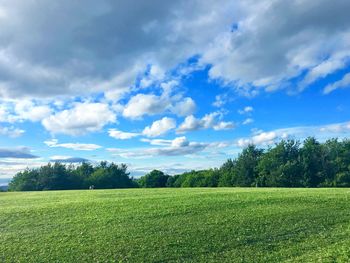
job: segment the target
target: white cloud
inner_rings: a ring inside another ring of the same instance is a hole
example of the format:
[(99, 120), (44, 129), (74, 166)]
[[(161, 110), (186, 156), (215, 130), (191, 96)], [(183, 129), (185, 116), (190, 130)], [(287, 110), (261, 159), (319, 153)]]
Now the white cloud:
[(7, 122), (7, 118), (9, 114), (8, 115), (8, 110), (6, 106), (1, 104), (0, 105), (0, 122)]
[(244, 114), (248, 114), (254, 111), (254, 108), (251, 106), (247, 106), (242, 109), (238, 110), (238, 113), (242, 115)]
[[(265, 0), (258, 3), (251, 1), (242, 1), (243, 10), (241, 10), (243, 16), (237, 24), (237, 28), (233, 32), (221, 34), (204, 54), (202, 62), (212, 64), (209, 74), (211, 78), (223, 80), (226, 84), (234, 86), (237, 91), (244, 95), (256, 95), (261, 87), (269, 91), (285, 88), (294, 89), (288, 82), (293, 78), (307, 71), (306, 78), (300, 83), (309, 83), (328, 75), (344, 67), (349, 62), (350, 48), (349, 44), (350, 20), (345, 10), (350, 9), (350, 2), (342, 0), (333, 1), (321, 0), (316, 2), (308, 1), (271, 1)], [(330, 12), (338, 14), (330, 17)]]
[(192, 115), (188, 116), (187, 116), (184, 121), (179, 127), (177, 130), (177, 132), (181, 133), (189, 131), (199, 130), (200, 129), (203, 127), (201, 120), (200, 120), (196, 118)]
[(18, 121), (18, 117), (12, 114), (11, 111), (12, 105), (9, 103), (5, 103), (7, 102), (0, 101), (0, 122), (14, 123), (14, 122)]
[(244, 120), (242, 124), (245, 125), (247, 125), (252, 123), (255, 121), (251, 118), (248, 118)]
[(123, 158), (150, 158), (156, 156), (177, 156), (190, 155), (199, 152), (203, 151), (203, 150), (210, 145), (206, 143), (190, 142), (184, 137), (178, 137), (173, 140), (165, 141), (164, 139), (163, 142), (165, 147), (158, 148), (134, 149), (126, 149), (112, 148), (106, 149), (115, 156), (119, 156)]
[(123, 116), (128, 118), (135, 119), (140, 118), (145, 115), (151, 115), (160, 114), (166, 111), (170, 106), (169, 101), (166, 99), (159, 96), (154, 95), (150, 94), (137, 94), (129, 100), (123, 111)]
[(350, 73), (344, 75), (344, 77), (340, 80), (326, 86), (323, 91), (324, 94), (328, 94), (332, 92), (337, 89), (350, 87)]
[[(99, 4), (93, 1), (64, 1), (55, 4), (55, 8), (49, 8), (50, 4), (44, 1), (36, 2), (10, 1), (1, 4), (0, 15), (2, 27), (0, 34), (0, 70), (1, 74), (0, 95), (7, 98), (32, 97), (39, 98), (60, 95), (67, 96), (85, 93), (106, 92), (106, 98), (117, 100), (132, 89), (136, 82), (140, 80), (142, 86), (146, 87), (167, 77), (169, 73), (196, 55), (200, 57), (200, 65), (191, 65), (178, 71), (188, 75), (195, 68), (203, 68), (209, 64), (209, 78), (221, 80), (243, 94), (256, 94), (261, 87), (269, 91), (287, 87), (290, 79), (305, 72), (306, 78), (304, 82), (308, 83), (339, 70), (349, 63), (349, 43), (350, 21), (347, 11), (350, 7), (349, 1), (343, 0), (296, 1), (270, 0), (254, 1), (250, 0), (240, 1), (222, 0), (219, 5), (215, 0), (201, 1), (197, 0), (189, 1), (182, 0), (147, 2), (142, 3), (131, 1), (120, 3), (101, 0)], [(58, 9), (65, 13), (65, 20), (61, 19)], [(61, 21), (61, 23), (45, 23), (50, 20)], [(79, 15), (73, 10), (80, 10)], [(149, 69), (148, 75), (142, 76)], [(119, 25), (130, 25), (123, 28)]]
[(278, 136), (276, 133), (276, 132), (271, 131), (273, 132), (263, 132), (250, 138), (244, 139), (243, 138), (238, 140), (236, 144), (240, 147), (245, 147), (251, 144), (262, 146), (260, 145), (269, 145), (273, 144)]
[(203, 118), (199, 119), (195, 118), (193, 115), (187, 116), (184, 121), (179, 127), (177, 130), (178, 133), (184, 133), (190, 131), (213, 128), (214, 130), (218, 130), (233, 129), (235, 126), (233, 122), (228, 122), (220, 121), (219, 119), (221, 118), (222, 114), (218, 112), (212, 112), (214, 113), (206, 114)]
[(196, 110), (196, 105), (192, 98), (187, 97), (182, 100), (178, 102), (173, 106), (172, 111), (173, 113), (179, 116), (187, 116), (193, 114)]
[(346, 66), (346, 62), (343, 58), (339, 59), (337, 58), (333, 58), (328, 60), (327, 60), (317, 65), (308, 72), (300, 86), (301, 89), (305, 88), (308, 85), (321, 78), (323, 78), (339, 69), (340, 69)]
[(84, 134), (88, 132), (95, 132), (101, 130), (106, 124), (115, 122), (116, 118), (115, 113), (110, 110), (108, 104), (98, 103), (94, 103), (85, 102), (81, 103), (76, 103), (73, 108), (61, 111), (50, 116), (46, 118), (42, 121), (43, 126), (49, 131), (54, 134), (58, 134), (79, 135)]
[[(170, 2), (159, 1), (142, 3), (134, 1), (113, 3), (106, 0), (97, 3), (93, 1), (77, 1), (73, 2), (64, 0), (64, 2), (56, 3), (54, 8), (44, 1), (35, 3), (29, 2), (13, 1), (1, 4), (1, 19), (2, 29), (0, 33), (0, 52), (5, 53), (0, 60), (0, 66), (3, 70), (0, 85), (0, 94), (7, 97), (37, 97), (79, 94), (83, 91), (88, 93), (121, 89), (132, 86), (143, 71), (151, 64), (150, 76), (160, 80), (167, 71), (196, 54), (200, 53), (216, 35), (228, 29), (239, 12), (231, 1), (224, 1), (219, 5), (214, 1), (191, 1), (177, 0)], [(50, 20), (61, 21), (59, 24), (45, 23)], [(65, 19), (61, 20), (60, 13), (65, 12)], [(73, 10), (80, 10), (79, 15)], [(130, 25), (123, 28), (119, 25)]]
[[(142, 133), (134, 132), (126, 132), (115, 129), (109, 129), (108, 133), (110, 137), (112, 137), (116, 139), (125, 140), (144, 135), (148, 137), (155, 137), (160, 136), (165, 134), (176, 127), (176, 121), (172, 118), (165, 117), (161, 119), (152, 123), (152, 125), (145, 127)], [(141, 139), (141, 141), (147, 141), (147, 139)]]
[(173, 79), (173, 76), (170, 80), (164, 81), (161, 84), (160, 82), (160, 86), (163, 91), (163, 95), (168, 96), (170, 96), (172, 94), (176, 87), (178, 87), (180, 84), (181, 83), (177, 80)]
[(125, 132), (114, 129), (109, 129), (108, 132), (109, 136), (114, 138), (117, 139), (123, 140), (130, 139), (136, 137), (140, 135), (140, 133), (137, 133)]
[[(163, 146), (156, 148), (143, 148), (129, 149), (111, 148), (107, 149), (113, 156), (117, 156), (128, 159), (129, 158), (141, 159), (157, 157), (162, 156), (168, 157), (177, 156), (185, 156), (192, 159), (193, 158), (197, 159), (200, 158), (199, 154), (205, 152), (203, 151), (208, 151), (209, 155), (217, 154), (216, 150), (226, 148), (233, 145), (229, 142), (210, 142), (212, 143), (194, 142), (188, 141), (186, 137), (177, 137), (172, 140), (154, 139), (141, 139), (141, 141), (149, 143), (150, 145)], [(222, 153), (219, 154), (222, 156)]]
[(172, 141), (173, 140), (159, 139), (155, 139), (141, 138), (140, 141), (149, 143), (150, 145), (163, 146), (167, 146), (171, 145)]
[(43, 162), (42, 159), (38, 158), (34, 159), (21, 159), (10, 158), (6, 159), (2, 159), (0, 162), (0, 179), (11, 178), (18, 172), (22, 171), (28, 168), (35, 168), (47, 164), (47, 162)]
[(114, 90), (106, 91), (104, 94), (105, 98), (109, 101), (117, 102), (118, 101), (124, 97), (128, 92), (129, 94), (130, 89), (126, 87), (124, 88), (122, 88)]
[(0, 135), (9, 136), (7, 137), (16, 138), (22, 136), (25, 132), (24, 130), (12, 127), (0, 127)]
[(219, 130), (228, 130), (233, 129), (235, 128), (235, 124), (233, 122), (229, 122), (221, 121), (222, 122), (218, 122), (215, 126), (214, 124), (213, 129), (218, 131)]
[(175, 148), (184, 147), (188, 146), (191, 143), (185, 138), (187, 137), (181, 136), (183, 137), (178, 137), (173, 140), (172, 139), (171, 146)]
[(21, 120), (29, 120), (34, 122), (43, 120), (45, 118), (49, 116), (52, 112), (51, 108), (49, 106), (45, 105), (36, 105), (31, 101), (27, 100), (23, 100), (21, 101), (17, 101), (15, 104), (15, 112), (17, 115), (16, 117)]
[[(49, 105), (45, 102), (39, 102), (32, 100), (28, 100), (24, 99), (20, 100), (14, 100), (10, 99), (10, 100), (5, 99), (0, 101), (0, 122), (4, 122), (11, 123), (27, 121), (36, 122), (40, 121), (51, 114), (52, 110)], [(1, 68), (0, 73), (1, 75)]]
[(319, 131), (323, 133), (343, 133), (350, 132), (350, 122), (346, 122), (344, 123), (339, 123), (322, 126), (320, 127)]
[(125, 106), (122, 113), (125, 118), (136, 119), (140, 119), (146, 115), (158, 115), (170, 112), (176, 115), (180, 116), (184, 116), (193, 113), (196, 109), (196, 105), (192, 98), (187, 97), (183, 98), (181, 94), (176, 94), (173, 96), (171, 96), (173, 84), (163, 83), (163, 93), (159, 96), (152, 94), (138, 94), (132, 97)]
[(283, 139), (297, 139), (302, 140), (306, 138), (311, 136), (316, 137), (319, 141), (324, 141), (331, 138), (346, 138), (350, 136), (350, 122), (345, 122), (341, 123), (337, 123), (324, 125), (314, 126), (307, 126), (293, 127), (278, 129), (272, 131), (266, 132), (259, 130), (253, 133), (253, 137), (244, 138), (240, 138), (235, 141), (235, 144), (240, 147), (245, 147), (250, 144), (261, 146), (265, 146), (273, 144)]
[(140, 84), (141, 88), (146, 88), (164, 79), (165, 77), (165, 71), (157, 65), (152, 65), (150, 68), (150, 69), (147, 76), (142, 79), (141, 78)]
[(60, 160), (72, 158), (72, 156), (60, 155), (53, 155), (55, 156), (51, 156), (50, 159), (51, 160)]
[(216, 95), (215, 100), (212, 105), (215, 107), (221, 107), (233, 99), (231, 98), (230, 98), (228, 93), (226, 93), (222, 94)]
[(56, 148), (56, 147), (60, 147), (74, 150), (79, 151), (91, 151), (96, 150), (102, 148), (102, 146), (95, 144), (77, 143), (58, 143), (58, 140), (56, 139), (51, 139), (43, 142), (49, 147)]
[(176, 122), (174, 119), (166, 117), (165, 117), (160, 120), (153, 122), (151, 126), (146, 126), (142, 133), (142, 134), (148, 137), (155, 137), (166, 134), (169, 131), (175, 128), (176, 126)]

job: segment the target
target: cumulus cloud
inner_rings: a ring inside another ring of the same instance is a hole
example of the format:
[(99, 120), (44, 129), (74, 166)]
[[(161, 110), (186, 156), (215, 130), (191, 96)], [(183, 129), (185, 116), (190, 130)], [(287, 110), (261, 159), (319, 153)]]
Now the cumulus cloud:
[(192, 115), (196, 110), (196, 105), (192, 98), (187, 97), (180, 101), (176, 103), (175, 104), (172, 109), (172, 112), (177, 115), (180, 116), (185, 116)]
[(350, 73), (344, 75), (344, 77), (340, 80), (326, 86), (323, 91), (324, 94), (328, 94), (336, 90), (337, 89), (350, 87)]
[(107, 104), (99, 103), (81, 102), (83, 103), (76, 103), (72, 108), (58, 112), (46, 118), (42, 121), (43, 126), (49, 131), (54, 134), (58, 134), (79, 135), (84, 134), (88, 132), (95, 132), (101, 130), (106, 124), (116, 122), (116, 116), (114, 112), (110, 110), (109, 106)]
[(218, 131), (221, 130), (228, 130), (233, 129), (235, 128), (235, 124), (233, 122), (229, 122), (221, 121), (219, 122), (213, 126), (213, 129)]
[[(109, 136), (116, 139), (125, 140), (137, 137), (143, 135), (149, 137), (155, 137), (160, 136), (165, 134), (176, 127), (176, 123), (175, 119), (167, 117), (164, 117), (161, 119), (153, 122), (150, 126), (146, 126), (143, 130), (142, 132), (126, 132), (115, 129), (109, 129), (108, 134), (109, 132)], [(148, 140), (146, 139), (140, 139), (143, 140)]]
[(158, 96), (153, 94), (142, 94), (140, 93), (133, 96), (128, 102), (123, 109), (122, 113), (125, 118), (136, 119), (140, 119), (146, 115), (158, 115), (170, 112), (176, 115), (180, 116), (184, 116), (192, 113), (196, 110), (196, 105), (192, 98), (187, 97), (183, 98), (181, 94), (179, 94), (172, 96), (171, 94), (172, 90), (164, 89), (162, 94)]
[(50, 115), (52, 111), (50, 107), (46, 105), (37, 105), (32, 101), (27, 100), (24, 100), (16, 102), (14, 110), (17, 118), (20, 120), (29, 120), (34, 122), (43, 120), (44, 118), (49, 116)]
[[(256, 94), (256, 87), (262, 87), (269, 91), (286, 87), (290, 79), (306, 71), (304, 83), (310, 83), (343, 68), (349, 63), (349, 49), (350, 19), (347, 12), (350, 6), (348, 0), (290, 1), (238, 1), (222, 0), (219, 5), (215, 0), (201, 1), (197, 0), (189, 1), (184, 0), (140, 2), (134, 0), (125, 2), (103, 0), (97, 3), (91, 0), (74, 2), (65, 0), (52, 4), (44, 1), (26, 2), (14, 0), (0, 3), (2, 29), (0, 33), (0, 95), (5, 98), (32, 97), (37, 98), (79, 94), (83, 91), (89, 93), (104, 91), (107, 97), (117, 100), (140, 80), (140, 87), (148, 87), (161, 80), (170, 71), (193, 56), (199, 56), (201, 66), (210, 65), (209, 78), (222, 80), (243, 94)], [(181, 69), (184, 74), (191, 72), (192, 66)], [(50, 19), (61, 23), (47, 23)], [(64, 13), (64, 19), (60, 16)]]
[(163, 69), (156, 65), (151, 65), (150, 69), (148, 73), (145, 77), (141, 79), (140, 84), (141, 88), (146, 88), (164, 79), (165, 77), (165, 72)]
[[(289, 87), (289, 81), (293, 78), (301, 75), (306, 71), (305, 80), (301, 79), (301, 84), (305, 83), (309, 84), (342, 68), (349, 63), (350, 47), (349, 43), (350, 27), (350, 19), (346, 11), (350, 8), (350, 1), (343, 0), (329, 1), (325, 0), (315, 1), (264, 1), (249, 1), (240, 2), (243, 7), (241, 11), (244, 15), (238, 22), (236, 28), (231, 32), (219, 35), (209, 49), (204, 52), (201, 62), (212, 65), (208, 74), (211, 78), (223, 80), (227, 84), (234, 86), (237, 91), (244, 95), (255, 95), (262, 88), (268, 91)], [(298, 90), (306, 88), (301, 85)]]
[(123, 140), (130, 139), (136, 137), (140, 135), (140, 133), (125, 132), (114, 129), (109, 129), (108, 132), (109, 136), (113, 138)]
[[(146, 2), (132, 1), (125, 2), (121, 1), (114, 2), (103, 0), (98, 3), (91, 1), (64, 1), (53, 4), (44, 1), (34, 2), (13, 1), (0, 4), (2, 29), (0, 33), (0, 66), (1, 70), (0, 94), (7, 97), (30, 96), (41, 97), (57, 95), (78, 94), (83, 91), (90, 92), (101, 90), (116, 90), (132, 86), (139, 75), (150, 64), (157, 65), (151, 68), (151, 75), (161, 77), (163, 72), (173, 67), (202, 50), (218, 33), (227, 30), (238, 12), (231, 1), (224, 1), (219, 5), (214, 1), (193, 1), (177, 0), (169, 2), (161, 1)], [(46, 23), (50, 20), (61, 22), (59, 23)]]
[(166, 111), (170, 106), (170, 104), (168, 100), (162, 98), (162, 97), (151, 94), (138, 94), (134, 96), (133, 96), (126, 105), (123, 111), (123, 116), (128, 118), (135, 119), (140, 118), (145, 115), (151, 115), (160, 114)]
[(175, 128), (176, 126), (176, 121), (172, 118), (165, 117), (160, 120), (153, 122), (151, 126), (146, 126), (142, 133), (142, 134), (148, 137), (155, 137), (166, 134), (169, 131)]
[(212, 112), (214, 113), (206, 114), (203, 118), (199, 119), (197, 118), (192, 115), (186, 117), (184, 121), (179, 127), (177, 130), (178, 133), (185, 133), (185, 132), (211, 128), (215, 130), (220, 130), (233, 129), (235, 126), (233, 122), (228, 122), (220, 121), (219, 119), (221, 118), (222, 114), (218, 112)]
[(272, 131), (273, 132), (263, 132), (250, 138), (244, 139), (240, 139), (237, 141), (237, 145), (240, 147), (245, 147), (251, 144), (256, 145), (262, 146), (265, 145), (270, 145), (274, 143), (278, 136), (276, 132)]
[(164, 145), (164, 147), (158, 148), (151, 148), (130, 150), (114, 148), (106, 149), (114, 155), (119, 156), (125, 158), (150, 158), (156, 156), (171, 156), (188, 155), (203, 151), (210, 144), (195, 142), (190, 142), (184, 137), (178, 137), (173, 140), (162, 140), (162, 144), (155, 144), (158, 145)]
[(16, 100), (0, 99), (0, 122), (8, 123), (23, 122), (25, 121), (38, 122), (49, 116), (52, 112), (52, 108), (47, 104), (49, 103), (44, 101), (40, 102), (41, 101), (23, 99), (21, 100)]
[(58, 140), (56, 139), (51, 139), (43, 142), (49, 147), (55, 148), (58, 147), (70, 149), (80, 151), (91, 151), (96, 150), (102, 148), (102, 146), (95, 144), (77, 143), (58, 143)]

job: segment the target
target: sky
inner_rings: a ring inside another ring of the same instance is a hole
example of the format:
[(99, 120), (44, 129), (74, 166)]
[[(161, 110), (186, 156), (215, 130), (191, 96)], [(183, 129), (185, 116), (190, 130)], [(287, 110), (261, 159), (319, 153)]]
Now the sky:
[(278, 0), (244, 1), (212, 0), (134, 1), (109, 0), (45, 1), (0, 0), (0, 183), (6, 183), (17, 171), (46, 164), (51, 161), (70, 163), (107, 161), (128, 164), (132, 176), (140, 176), (156, 168), (173, 175), (188, 170), (218, 167), (227, 159), (236, 157), (243, 148), (249, 144), (267, 147), (283, 139), (302, 139), (313, 135), (322, 142), (332, 137), (349, 138), (350, 130), (350, 0), (294, 0), (288, 1)]

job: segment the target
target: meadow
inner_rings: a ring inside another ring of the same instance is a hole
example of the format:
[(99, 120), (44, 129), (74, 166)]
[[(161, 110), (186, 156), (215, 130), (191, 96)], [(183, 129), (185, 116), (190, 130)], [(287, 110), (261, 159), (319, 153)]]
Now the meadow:
[(0, 193), (0, 262), (350, 262), (350, 190), (345, 188), (339, 189), (233, 188), (183, 188), (177, 189), (168, 188), (162, 189), (85, 190), (77, 191), (13, 192)]

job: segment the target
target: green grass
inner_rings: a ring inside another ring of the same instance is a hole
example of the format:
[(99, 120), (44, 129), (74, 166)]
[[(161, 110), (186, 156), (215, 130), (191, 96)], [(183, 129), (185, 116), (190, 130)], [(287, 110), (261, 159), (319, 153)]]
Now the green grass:
[(225, 188), (211, 189), (189, 188), (187, 189), (154, 189), (112, 190), (0, 193), (0, 262), (185, 262), (350, 262), (350, 189), (263, 189)]

